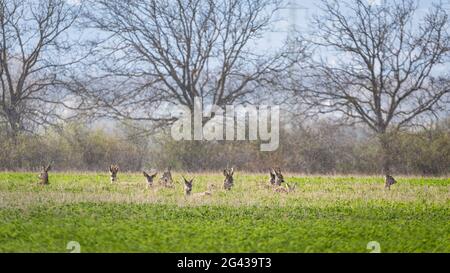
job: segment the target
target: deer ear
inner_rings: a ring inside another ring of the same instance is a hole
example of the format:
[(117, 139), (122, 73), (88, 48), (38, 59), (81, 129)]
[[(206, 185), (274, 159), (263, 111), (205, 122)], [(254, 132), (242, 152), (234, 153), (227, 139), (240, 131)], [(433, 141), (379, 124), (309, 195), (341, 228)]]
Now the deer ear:
[(49, 165), (48, 166), (45, 170), (46, 170), (46, 172), (50, 171), (52, 167), (51, 164)]
[(226, 168), (223, 172), (224, 176), (227, 176), (227, 172), (228, 173)]
[(152, 175), (151, 176), (152, 178), (156, 177), (158, 173), (156, 172)]
[(229, 176), (233, 176), (234, 172), (234, 168), (231, 168), (229, 174), (231, 175)]
[(144, 171), (143, 170), (143, 175), (146, 177), (150, 176)]

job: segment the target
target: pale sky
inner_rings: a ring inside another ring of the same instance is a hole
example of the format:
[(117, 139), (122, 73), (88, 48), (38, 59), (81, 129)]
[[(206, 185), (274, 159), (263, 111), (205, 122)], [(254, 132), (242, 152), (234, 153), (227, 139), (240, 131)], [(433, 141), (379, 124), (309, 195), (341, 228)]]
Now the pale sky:
[[(279, 20), (274, 27), (274, 30), (269, 33), (259, 42), (258, 47), (263, 50), (278, 48), (282, 45), (287, 35), (289, 35), (289, 31), (294, 25), (297, 30), (308, 30), (308, 22), (311, 16), (318, 13), (317, 5), (322, 1), (318, 0), (288, 0), (289, 8), (283, 10), (277, 14), (277, 20)], [(417, 16), (423, 15), (434, 1), (432, 0), (419, 0), (420, 9), (416, 12)], [(450, 11), (450, 0), (441, 0), (448, 8)], [(388, 0), (366, 0), (383, 3), (383, 1), (390, 1)]]
[[(276, 19), (277, 23), (273, 26), (273, 30), (266, 34), (261, 40), (257, 42), (257, 49), (264, 51), (280, 48), (293, 27), (298, 30), (307, 30), (310, 17), (318, 13), (317, 4), (318, 6), (322, 0), (286, 0), (288, 8), (282, 10), (276, 14)], [(432, 2), (440, 1), (446, 5), (450, 12), (450, 0), (418, 0), (420, 8), (417, 12), (418, 17), (425, 12)], [(68, 3), (76, 5), (81, 0), (66, 0)], [(389, 0), (365, 0), (375, 3), (382, 3)]]

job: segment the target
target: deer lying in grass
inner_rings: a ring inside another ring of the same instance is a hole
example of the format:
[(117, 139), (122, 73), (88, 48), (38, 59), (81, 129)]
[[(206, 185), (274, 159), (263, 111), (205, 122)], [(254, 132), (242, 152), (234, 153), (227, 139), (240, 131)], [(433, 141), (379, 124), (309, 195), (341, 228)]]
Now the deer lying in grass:
[(279, 186), (283, 185), (281, 184), (285, 182), (280, 168), (273, 169), (273, 167), (270, 171), (270, 181), (269, 181), (272, 186)]
[(147, 181), (148, 187), (152, 187), (153, 185), (154, 178), (157, 176), (157, 172), (153, 173), (154, 174), (149, 175), (147, 172), (143, 171), (143, 174)]
[[(280, 168), (276, 168), (276, 169), (271, 168), (270, 171), (270, 178), (269, 182), (270, 186), (267, 187), (271, 186), (275, 192), (280, 193), (290, 193), (296, 190), (296, 186), (295, 184), (292, 185), (288, 183), (285, 183), (284, 177), (282, 173)], [(284, 183), (286, 184), (283, 188), (282, 184)]]
[(193, 182), (194, 179), (188, 180), (183, 176), (184, 184), (185, 194), (186, 196), (190, 196), (192, 192)]
[(290, 185), (292, 184), (286, 183), (285, 187), (279, 186), (274, 189), (275, 192), (279, 193), (283, 193), (288, 194), (295, 191), (296, 189), (296, 184)]
[(110, 173), (110, 177), (111, 183), (115, 183), (117, 180), (117, 175), (119, 171), (119, 166), (117, 165), (110, 165), (109, 171)]
[(224, 183), (224, 189), (227, 190), (231, 190), (234, 184), (234, 180), (233, 177), (234, 173), (234, 169), (233, 168), (229, 169), (228, 168), (224, 170), (224, 174), (225, 178)]
[(271, 186), (275, 186), (276, 180), (276, 175), (273, 170), (274, 169), (270, 169), (270, 178), (269, 182)]
[(396, 184), (398, 182), (390, 175), (386, 175), (385, 178), (385, 188), (389, 189), (390, 190), (392, 185)]
[(48, 167), (44, 166), (42, 167), (42, 171), (39, 176), (40, 181), (39, 184), (42, 185), (49, 185), (49, 175), (48, 173), (51, 169), (51, 164), (47, 166)]
[(164, 187), (169, 188), (173, 188), (174, 186), (172, 177), (171, 172), (171, 167), (168, 167), (164, 173), (163, 174), (159, 181), (159, 184)]
[(185, 194), (187, 196), (200, 197), (207, 196), (211, 196), (213, 191), (215, 187), (214, 185), (209, 185), (208, 187), (208, 191), (203, 192), (199, 193), (192, 194), (193, 182), (194, 179), (188, 180), (184, 177), (183, 178), (184, 182)]

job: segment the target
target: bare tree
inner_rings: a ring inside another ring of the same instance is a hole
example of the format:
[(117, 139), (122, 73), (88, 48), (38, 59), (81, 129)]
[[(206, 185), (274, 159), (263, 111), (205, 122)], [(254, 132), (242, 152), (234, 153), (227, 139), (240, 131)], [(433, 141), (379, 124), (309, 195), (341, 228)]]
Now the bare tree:
[(313, 19), (312, 41), (317, 47), (320, 57), (316, 57), (312, 62), (311, 69), (306, 75), (304, 88), (297, 88), (304, 102), (311, 107), (311, 112), (338, 115), (353, 123), (361, 122), (368, 126), (378, 137), (382, 148), (382, 163), (384, 173), (390, 173), (390, 137), (397, 131), (430, 114), (437, 114), (442, 108), (445, 97), (450, 92), (449, 79), (442, 71), (443, 65), (449, 58), (450, 43), (448, 32), (448, 15), (439, 4), (434, 4), (423, 18), (416, 14), (419, 5), (413, 0), (402, 0), (388, 1), (384, 4), (373, 4), (364, 0), (349, 1), (323, 0), (321, 7), (321, 13)]
[(85, 94), (89, 93), (95, 103), (102, 109), (106, 109), (107, 115), (119, 118), (159, 122), (165, 124), (172, 122), (174, 117), (166, 110), (175, 105), (181, 105), (194, 109), (194, 97), (202, 98), (203, 102), (222, 106), (247, 99), (258, 89), (273, 82), (273, 74), (285, 69), (288, 64), (284, 58), (285, 52), (270, 54), (256, 50), (257, 42), (269, 28), (274, 14), (281, 6), (281, 0), (205, 0), (171, 1), (167, 0), (145, 1), (100, 0), (91, 2), (91, 12), (85, 15), (89, 26), (100, 31), (98, 52), (104, 55), (102, 60), (94, 60), (98, 66), (91, 72), (93, 76), (83, 90)]
[(70, 58), (74, 46), (69, 38), (67, 33), (74, 23), (81, 8), (81, 2), (75, 5), (69, 4), (64, 0), (0, 0), (0, 122), (3, 122), (10, 136), (15, 136), (21, 132), (31, 130), (36, 126), (44, 125), (61, 116), (59, 106), (70, 106), (65, 99), (65, 94), (62, 90), (63, 78), (67, 73), (68, 67), (75, 62), (76, 58)]

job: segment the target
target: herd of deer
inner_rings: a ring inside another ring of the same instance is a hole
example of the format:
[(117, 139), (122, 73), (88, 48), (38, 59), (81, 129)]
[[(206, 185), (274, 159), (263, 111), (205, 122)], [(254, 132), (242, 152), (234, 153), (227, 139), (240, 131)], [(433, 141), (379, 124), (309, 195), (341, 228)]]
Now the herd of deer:
[[(271, 188), (278, 193), (290, 193), (296, 190), (296, 185), (292, 185), (286, 182), (280, 168), (272, 168), (270, 171), (270, 178), (269, 182), (266, 186), (267, 188)], [(166, 188), (174, 188), (174, 183), (171, 172), (171, 168), (170, 167), (164, 171), (159, 181), (159, 185)], [(233, 180), (234, 170), (233, 168), (230, 169), (226, 168), (223, 173), (225, 177), (223, 184), (223, 189), (229, 191), (233, 188), (234, 184), (234, 178)], [(49, 172), (51, 168), (51, 165), (41, 167), (42, 171), (39, 176), (41, 185), (49, 185)], [(117, 177), (119, 170), (119, 166), (115, 165), (110, 165), (109, 170), (111, 183), (115, 183), (117, 181)], [(193, 183), (194, 179), (187, 180), (183, 175), (185, 195), (189, 197), (192, 193)], [(143, 174), (147, 181), (148, 187), (154, 187), (154, 180), (157, 176), (157, 172), (149, 174), (143, 170)], [(391, 175), (385, 175), (385, 188), (389, 189), (397, 182)], [(197, 196), (210, 196), (215, 188), (215, 185), (209, 185), (207, 191), (194, 194)]]

